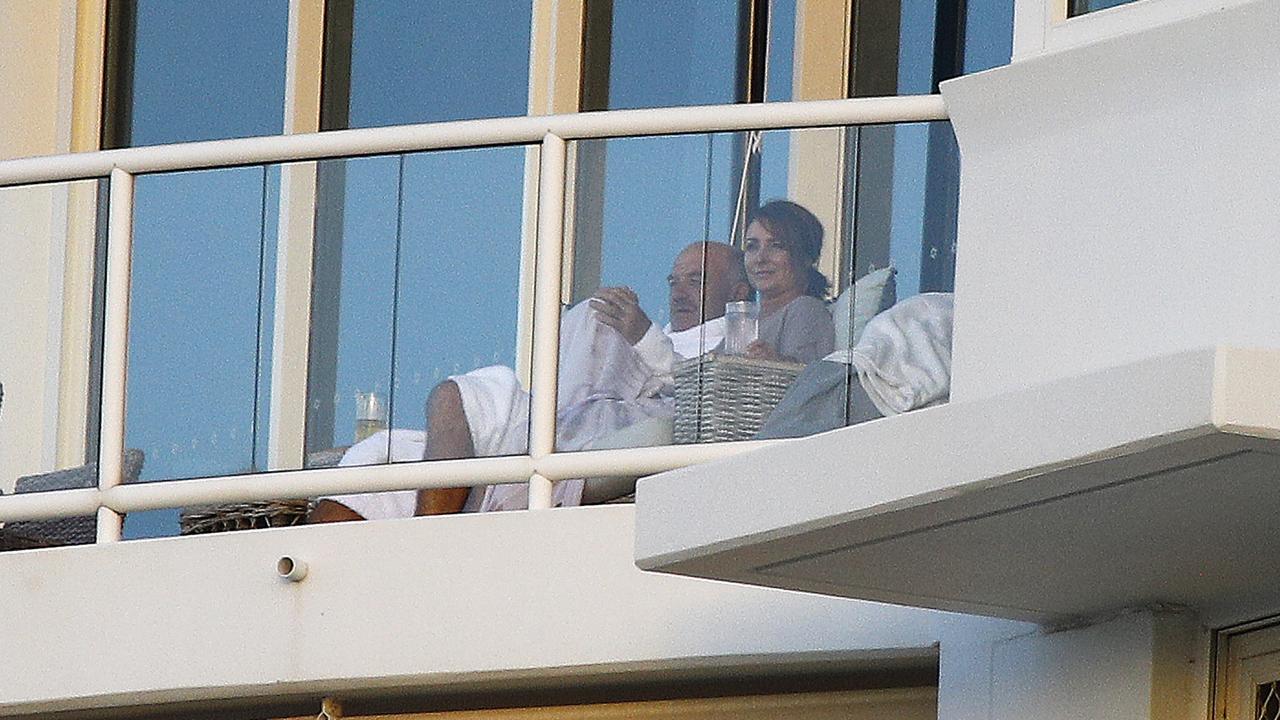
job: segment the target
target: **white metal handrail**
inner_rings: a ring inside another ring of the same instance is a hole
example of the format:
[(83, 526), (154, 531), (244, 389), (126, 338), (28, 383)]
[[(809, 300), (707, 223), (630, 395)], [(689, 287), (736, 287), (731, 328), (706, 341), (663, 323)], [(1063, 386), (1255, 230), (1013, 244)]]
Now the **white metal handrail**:
[[(578, 477), (644, 475), (744, 452), (785, 440), (607, 450), (564, 453), (555, 451), (556, 394), (565, 189), (566, 140), (749, 130), (792, 129), (947, 120), (941, 95), (804, 102), (649, 109), (534, 117), (503, 118), (166, 145), (0, 161), (0, 187), (110, 177), (110, 197), (103, 358), (103, 385), (98, 488), (0, 497), (0, 522), (98, 513), (98, 542), (119, 541), (123, 513), (184, 506), (361, 492), (479, 486), (508, 482), (528, 482), (531, 510), (551, 506), (551, 482)], [(133, 182), (136, 174), (422, 151), (540, 143), (535, 282), (531, 428), (528, 455), (264, 473), (126, 485), (121, 484), (127, 369), (129, 266), (132, 249)]]
[(526, 116), (345, 130), (140, 147), (0, 161), (0, 186), (66, 181), (107, 177), (116, 167), (132, 174), (300, 161), (444, 149), (539, 143), (548, 133), (565, 140), (750, 130), (791, 129), (853, 125), (947, 120), (947, 113), (940, 94), (892, 97), (782, 103), (723, 105), (592, 112), (544, 116)]

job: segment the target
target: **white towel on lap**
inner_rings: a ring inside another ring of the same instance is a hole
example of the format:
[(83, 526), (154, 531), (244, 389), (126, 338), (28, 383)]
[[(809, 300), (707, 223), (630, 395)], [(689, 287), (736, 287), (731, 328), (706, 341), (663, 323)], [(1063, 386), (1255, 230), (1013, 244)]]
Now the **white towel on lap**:
[[(425, 433), (417, 430), (396, 429), (389, 431), (380, 431), (366, 439), (351, 446), (339, 461), (339, 466), (358, 466), (384, 464), (390, 461), (399, 462), (421, 460), (425, 449)], [(416, 509), (416, 490), (341, 495), (322, 498), (338, 502), (369, 519), (381, 519), (413, 516)]]
[(944, 402), (949, 398), (953, 312), (953, 295), (949, 293), (926, 293), (906, 299), (878, 315), (869, 322), (854, 349), (836, 351), (824, 359), (853, 365), (863, 388), (879, 411), (886, 416)]

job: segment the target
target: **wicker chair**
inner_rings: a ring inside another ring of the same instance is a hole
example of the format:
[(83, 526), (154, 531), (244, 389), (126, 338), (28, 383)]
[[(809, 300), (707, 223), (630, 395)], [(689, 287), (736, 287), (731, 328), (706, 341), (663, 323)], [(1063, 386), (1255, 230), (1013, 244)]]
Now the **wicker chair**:
[[(46, 520), (9, 522), (4, 526), (5, 532), (25, 543), (40, 547), (67, 545), (90, 544), (96, 540), (96, 518), (92, 515)], [(15, 488), (16, 494), (96, 487), (98, 480), (98, 465), (94, 462), (77, 467), (18, 478)], [(132, 483), (138, 480), (145, 458), (144, 453), (137, 449), (126, 449), (123, 461), (123, 483)]]
[[(185, 507), (180, 514), (180, 531), (182, 535), (202, 534), (290, 526), (304, 524), (309, 507), (309, 501), (304, 499), (272, 500)], [(305, 459), (304, 466), (307, 470), (337, 466), (346, 450), (346, 446), (311, 452)]]

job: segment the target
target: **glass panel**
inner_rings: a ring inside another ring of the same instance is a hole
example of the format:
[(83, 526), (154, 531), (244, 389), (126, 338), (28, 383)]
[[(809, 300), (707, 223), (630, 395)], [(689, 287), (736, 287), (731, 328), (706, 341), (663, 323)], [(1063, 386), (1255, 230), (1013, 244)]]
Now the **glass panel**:
[[(362, 159), (333, 164), (344, 172), (343, 234), (320, 239), (341, 280), (339, 288), (314, 287), (315, 299), (336, 298), (339, 329), (331, 346), (318, 345), (313, 331), (308, 437), (313, 457), (331, 446), (342, 455), (341, 464), (355, 465), (461, 457), (524, 454), (528, 448), (528, 342), (521, 343), (517, 319), (522, 295), (531, 302), (532, 283), (522, 275), (522, 260), (533, 256), (523, 240), (525, 162), (535, 162), (536, 153), (521, 146)], [(406, 491), (329, 498), (369, 519), (410, 516), (416, 511), (417, 493)], [(474, 510), (491, 491), (483, 487), (457, 498)], [(314, 377), (330, 371), (336, 379), (337, 392), (326, 396)], [(320, 426), (323, 417), (337, 417), (327, 429)], [(389, 421), (391, 433), (377, 433)], [(352, 446), (371, 429), (375, 433)]]
[[(958, 156), (948, 123), (918, 123), (857, 128), (617, 139), (603, 143), (602, 190), (580, 186), (578, 198), (601, 198), (598, 224), (577, 212), (573, 248), (572, 307), (563, 315), (558, 448), (563, 451), (677, 442), (700, 442), (805, 435), (945, 401), (949, 392), (950, 292), (953, 287)], [(745, 250), (745, 296), (757, 302), (756, 334), (766, 345), (732, 358), (720, 341), (733, 322), (722, 308), (739, 293), (727, 276), (729, 248), (700, 241), (734, 243)], [(783, 148), (791, 159), (784, 175), (766, 170), (760, 186), (778, 191), (760, 206), (737, 208), (743, 163), (735, 148)], [(925, 386), (908, 388), (880, 378), (899, 378), (895, 364), (931, 353)], [(682, 355), (700, 360), (664, 359), (652, 348), (666, 346), (645, 319), (681, 344), (680, 329), (693, 328)], [(906, 348), (895, 334), (895, 325), (918, 328), (926, 346)], [(578, 156), (597, 143), (578, 143)]]
[(734, 103), (745, 98), (745, 89), (741, 79), (740, 30), (744, 3), (739, 0), (703, 0), (692, 2), (637, 0), (614, 0), (609, 56), (607, 109)]
[[(836, 304), (839, 316), (847, 319), (847, 336), (838, 334), (837, 344), (854, 351), (861, 379), (850, 376), (848, 415), (849, 424), (945, 401), (949, 396), (950, 371), (951, 295), (954, 283), (959, 172), (959, 154), (949, 122), (862, 126), (852, 137), (845, 207), (846, 234), (858, 238), (844, 264), (850, 274), (841, 281), (846, 289)], [(912, 386), (876, 380), (880, 370), (889, 378), (915, 377)], [(894, 368), (899, 363), (908, 362), (916, 370), (908, 374)], [(847, 284), (855, 278), (852, 294)]]
[[(599, 223), (588, 225), (580, 212), (572, 249), (574, 304), (563, 316), (558, 449), (564, 450), (756, 438), (766, 417), (802, 369), (834, 350), (834, 323), (827, 304), (829, 282), (838, 280), (839, 222), (843, 130), (829, 130), (615, 139), (603, 142), (607, 164), (598, 187), (579, 187), (579, 197), (601, 197)], [(751, 207), (743, 182), (743, 158), (755, 147), (785, 149), (798, 174), (762, 177), (760, 185), (780, 191), (760, 208)], [(749, 349), (750, 358), (728, 357), (720, 344), (731, 322), (725, 316), (726, 302), (757, 299), (755, 326), (763, 344)], [(844, 369), (839, 369), (838, 392), (843, 401)], [(845, 422), (842, 409), (830, 426)]]
[[(407, 156), (404, 171), (404, 198), (399, 266), (399, 292), (395, 342), (393, 427), (421, 427), (428, 392), (446, 376), (485, 366), (514, 368), (518, 365), (517, 322), (521, 284), (524, 147), (514, 147), (472, 151), (425, 153)], [(508, 444), (503, 454), (523, 454), (527, 443)]]
[[(768, 27), (769, 38), (766, 69), (765, 100), (771, 102), (792, 101), (796, 23), (796, 0), (771, 0), (769, 4)], [(789, 156), (785, 133), (765, 133), (760, 149), (759, 197), (764, 198), (786, 197)]]
[[(368, 419), (421, 433), (427, 396), (435, 386), (450, 376), (485, 366), (518, 367), (517, 320), (521, 283), (524, 147), (514, 147), (333, 161), (326, 170), (331, 183), (342, 172), (342, 234), (321, 237), (322, 251), (337, 265), (338, 288), (315, 286), (315, 297), (334, 300), (338, 331), (333, 346), (313, 345), (311, 371), (313, 376), (308, 437), (310, 451), (351, 445), (371, 429)], [(395, 447), (347, 457), (347, 464), (422, 459), (421, 436), (408, 456)], [(524, 453), (526, 439), (512, 435), (501, 446), (476, 443), (479, 454)], [(325, 394), (315, 375), (332, 372), (337, 391)], [(527, 414), (527, 396), (521, 396), (512, 412)], [(370, 406), (359, 403), (360, 393), (376, 395)], [(322, 433), (319, 417), (336, 418)], [(503, 380), (517, 380), (510, 390), (521, 390), (515, 372)]]
[[(121, 102), (125, 118), (111, 118), (108, 122), (122, 121), (115, 141), (124, 146), (277, 134), (282, 132), (289, 0), (225, 0), (213, 3), (196, 0), (136, 0), (133, 37), (135, 53), (117, 66), (132, 75), (115, 86), (132, 90)], [(112, 33), (129, 32), (129, 28), (112, 27)]]
[(488, 117), (525, 115), (527, 109), (532, 3), (525, 0), (356, 0), (352, 28), (349, 127), (363, 127)]
[[(0, 281), (6, 289), (0, 302), (5, 321), (0, 327), (0, 491), (6, 494), (89, 487), (97, 485), (96, 451), (98, 443), (95, 402), (92, 418), (89, 413), (94, 388), (99, 384), (99, 359), (93, 355), (94, 337), (101, 333), (101, 319), (94, 319), (94, 276), (100, 268), (94, 252), (98, 216), (105, 217), (105, 200), (99, 209), (99, 193), (106, 181), (86, 181), (0, 189), (0, 247), (4, 247), (4, 262), (0, 264)], [(0, 549), (94, 541), (94, 517), (8, 524), (0, 531)]]
[(1076, 16), (1081, 15), (1086, 13), (1114, 7), (1136, 1), (1134, 0), (1072, 0), (1070, 16)]
[[(266, 468), (273, 327), (280, 176), (279, 165), (140, 176), (136, 182), (130, 311), (126, 446), (141, 450), (147, 459), (139, 479), (143, 481), (255, 472)], [(176, 533), (177, 510), (130, 514), (125, 523), (126, 538)]]
[[(313, 327), (332, 327), (334, 334), (313, 332), (309, 373), (308, 453), (313, 453), (336, 447), (345, 447), (366, 436), (369, 428), (357, 428), (357, 392), (374, 394), (363, 414), (385, 426), (392, 372), (392, 343), (395, 307), (401, 158), (395, 155), (321, 163), (319, 178), (330, 194), (322, 197), (321, 205), (336, 204), (341, 211), (329, 219), (335, 228), (318, 222), (312, 319)], [(337, 272), (335, 284), (328, 281)]]

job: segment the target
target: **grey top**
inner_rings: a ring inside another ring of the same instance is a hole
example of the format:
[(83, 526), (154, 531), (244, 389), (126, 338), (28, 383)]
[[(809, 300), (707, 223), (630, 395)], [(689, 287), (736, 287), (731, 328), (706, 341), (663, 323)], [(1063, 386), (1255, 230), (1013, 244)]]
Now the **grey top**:
[(823, 358), (834, 350), (835, 338), (835, 329), (832, 317), (824, 302), (812, 296), (801, 296), (774, 313), (759, 320), (758, 337), (767, 342), (783, 356), (807, 364)]

